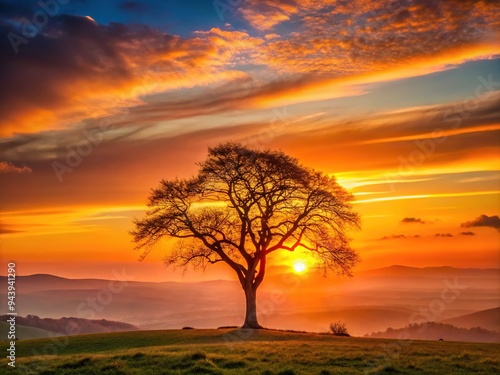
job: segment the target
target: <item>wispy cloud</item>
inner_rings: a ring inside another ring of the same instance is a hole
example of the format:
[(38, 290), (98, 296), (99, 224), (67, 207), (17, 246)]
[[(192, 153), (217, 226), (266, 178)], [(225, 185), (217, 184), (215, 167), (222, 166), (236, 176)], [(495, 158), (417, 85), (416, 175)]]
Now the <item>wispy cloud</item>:
[(410, 223), (414, 223), (425, 224), (426, 222), (419, 218), (411, 217), (406, 217), (401, 220), (401, 223), (407, 224)]
[(437, 233), (436, 232), (435, 237), (441, 237), (450, 238), (454, 237), (453, 234), (449, 233)]
[(16, 173), (20, 174), (25, 173), (32, 173), (32, 171), (30, 167), (24, 166), (20, 167), (16, 166), (12, 163), (8, 162), (0, 162), (0, 173)]
[(413, 239), (422, 237), (419, 235), (410, 235), (396, 234), (394, 235), (385, 236), (379, 239), (382, 240), (386, 240), (403, 239)]

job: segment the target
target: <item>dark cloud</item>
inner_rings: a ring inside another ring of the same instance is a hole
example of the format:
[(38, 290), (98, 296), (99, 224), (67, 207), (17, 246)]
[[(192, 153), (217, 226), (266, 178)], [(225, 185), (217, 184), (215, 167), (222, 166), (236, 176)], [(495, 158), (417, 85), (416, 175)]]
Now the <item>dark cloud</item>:
[[(87, 18), (78, 16), (60, 15), (49, 19), (48, 24), (40, 30), (36, 36), (26, 39), (26, 43), (20, 44), (17, 54), (7, 37), (0, 38), (0, 50), (3, 51), (0, 58), (0, 79), (4, 86), (0, 93), (0, 123), (2, 127), (15, 125), (18, 131), (27, 130), (28, 124), (23, 124), (22, 120), (27, 114), (59, 108), (63, 110), (65, 106), (76, 100), (75, 96), (83, 95), (81, 83), (84, 79), (87, 83), (87, 89), (102, 81), (103, 77), (119, 87), (127, 80), (131, 78), (131, 73), (120, 51), (120, 45), (136, 38), (125, 26), (114, 24), (107, 26), (99, 26)], [(5, 36), (14, 33), (23, 38), (22, 32), (11, 25), (3, 24), (0, 28), (0, 34)], [(148, 34), (148, 30), (141, 30), (138, 35)]]
[(0, 222), (0, 235), (3, 234), (7, 234), (20, 233), (24, 232), (24, 231), (9, 229), (9, 226), (4, 224)]
[(382, 240), (401, 239), (419, 238), (422, 236), (418, 235), (409, 235), (397, 234), (399, 235), (395, 235), (385, 236), (379, 239)]
[(465, 236), (473, 236), (477, 235), (473, 232), (471, 231), (468, 231), (464, 232), (460, 232), (460, 235)]
[(29, 167), (25, 166), (17, 166), (12, 163), (8, 162), (0, 162), (0, 174), (3, 173), (32, 173), (32, 171)]
[(434, 235), (436, 236), (434, 237), (443, 237), (448, 238), (455, 237), (450, 233), (438, 233)]
[(142, 13), (148, 10), (148, 4), (147, 4), (143, 2), (135, 1), (124, 1), (120, 3), (119, 8), (126, 11), (133, 13)]
[(495, 215), (496, 216), (491, 216), (485, 215), (483, 214), (475, 219), (461, 224), (460, 226), (464, 228), (475, 227), (489, 227), (493, 228), (498, 229), (500, 230), (500, 220), (499, 216)]
[[(127, 105), (148, 90), (164, 91), (172, 88), (187, 87), (217, 80), (217, 73), (225, 73), (226, 59), (236, 58), (241, 50), (252, 46), (257, 40), (242, 32), (226, 32), (214, 29), (190, 39), (181, 38), (142, 25), (111, 23), (107, 25), (97, 24), (92, 18), (63, 14), (48, 18), (47, 24), (36, 30), (35, 36), (25, 37), (21, 26), (16, 20), (21, 14), (17, 8), (11, 10), (12, 16), (4, 22), (0, 22), (0, 35), (15, 35), (24, 41), (18, 45), (7, 37), (0, 38), (0, 79), (2, 86), (0, 93), (0, 127), (6, 135), (12, 132), (33, 132), (42, 129), (64, 127), (80, 121), (86, 116), (93, 117), (101, 114), (113, 106)], [(231, 55), (225, 54), (224, 50), (231, 50)]]
[(401, 223), (416, 223), (425, 224), (425, 221), (421, 220), (423, 219), (412, 217), (406, 217), (401, 220)]
[(12, 1), (0, 0), (0, 24), (4, 23), (6, 19), (12, 18), (14, 17), (18, 18), (23, 17), (29, 17), (33, 15), (33, 6), (32, 1), (22, 1), (24, 2), (16, 1)]

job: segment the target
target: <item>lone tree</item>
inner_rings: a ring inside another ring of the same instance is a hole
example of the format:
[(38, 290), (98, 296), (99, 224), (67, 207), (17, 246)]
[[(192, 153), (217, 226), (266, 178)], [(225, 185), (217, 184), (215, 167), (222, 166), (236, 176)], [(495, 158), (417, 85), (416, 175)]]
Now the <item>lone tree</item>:
[(246, 299), (246, 314), (243, 328), (262, 328), (257, 321), (256, 292), (264, 278), (269, 254), (279, 251), (293, 251), (299, 247), (310, 252), (324, 271), (334, 270), (341, 274), (350, 275), (350, 270), (358, 260), (358, 255), (350, 247), (346, 232), (350, 227), (359, 228), (359, 220), (350, 203), (353, 197), (331, 177), (303, 166), (297, 160), (279, 151), (250, 149), (234, 143), (226, 143), (209, 149), (207, 160), (199, 164), (199, 174), (191, 179), (161, 180), (159, 188), (152, 190), (148, 203), (149, 209), (143, 219), (135, 220), (135, 228), (132, 232), (138, 249), (143, 249), (142, 259), (149, 253), (153, 245), (163, 237), (178, 238), (177, 247), (165, 257), (166, 265), (205, 267), (209, 264), (224, 262), (234, 270), (244, 291)]

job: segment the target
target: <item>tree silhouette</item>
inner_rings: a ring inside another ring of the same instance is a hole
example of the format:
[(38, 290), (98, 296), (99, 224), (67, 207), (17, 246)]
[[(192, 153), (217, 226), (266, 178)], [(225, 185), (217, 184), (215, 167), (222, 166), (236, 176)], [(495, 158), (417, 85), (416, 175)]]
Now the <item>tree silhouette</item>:
[(359, 220), (350, 203), (353, 197), (336, 182), (334, 178), (303, 166), (299, 162), (280, 151), (250, 149), (234, 143), (226, 143), (209, 149), (207, 160), (199, 164), (199, 174), (191, 179), (161, 180), (159, 188), (153, 190), (148, 201), (149, 209), (143, 219), (135, 220), (135, 229), (132, 233), (138, 249), (143, 249), (142, 259), (148, 254), (155, 243), (163, 237), (178, 238), (177, 245), (166, 257), (166, 265), (205, 267), (209, 264), (224, 262), (235, 272), (244, 291), (246, 299), (246, 314), (243, 328), (262, 328), (258, 323), (256, 309), (256, 292), (264, 278), (269, 254), (279, 251), (293, 251), (299, 247), (308, 250), (317, 260), (318, 266), (325, 271), (334, 270), (341, 274), (350, 275), (350, 271), (358, 259), (356, 252), (350, 248), (346, 232), (350, 227), (359, 228)]

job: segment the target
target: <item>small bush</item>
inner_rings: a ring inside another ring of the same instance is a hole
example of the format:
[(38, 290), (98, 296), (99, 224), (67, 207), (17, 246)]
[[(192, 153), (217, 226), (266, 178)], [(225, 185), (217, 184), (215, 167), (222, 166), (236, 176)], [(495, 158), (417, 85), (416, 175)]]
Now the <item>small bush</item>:
[(202, 352), (195, 352), (195, 353), (191, 355), (191, 359), (196, 361), (199, 360), (206, 359), (206, 354)]
[(219, 366), (225, 369), (232, 369), (243, 368), (247, 366), (246, 362), (240, 360), (238, 361), (228, 361), (224, 362)]
[(191, 330), (196, 329), (194, 327), (186, 326), (181, 328), (183, 329), (181, 330)]
[(237, 326), (222, 326), (220, 327), (216, 328), (218, 329), (236, 329), (240, 327)]
[(76, 362), (67, 363), (60, 366), (59, 367), (59, 368), (66, 369), (76, 369), (88, 366), (90, 366), (92, 361), (91, 358), (87, 358), (89, 357), (85, 358)]
[(331, 323), (329, 327), (330, 333), (336, 336), (344, 336), (348, 337), (350, 336), (347, 329), (345, 322), (337, 321), (339, 322), (335, 322)]

